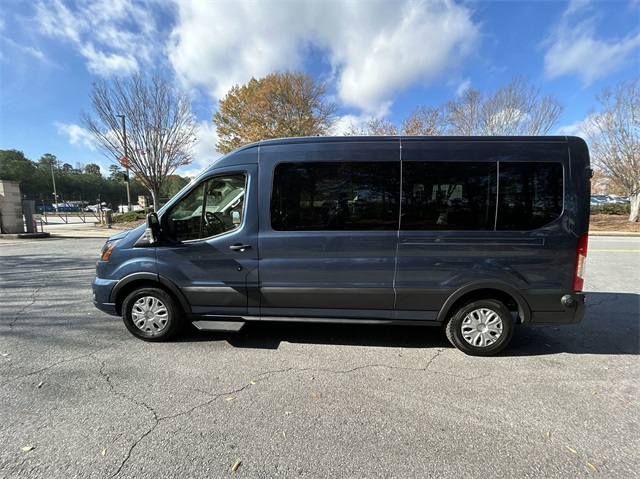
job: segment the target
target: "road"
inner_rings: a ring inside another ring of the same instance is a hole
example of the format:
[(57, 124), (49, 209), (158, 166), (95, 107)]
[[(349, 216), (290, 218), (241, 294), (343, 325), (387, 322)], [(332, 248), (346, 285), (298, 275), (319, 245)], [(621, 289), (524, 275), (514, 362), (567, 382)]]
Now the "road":
[(5, 241), (0, 247), (0, 478), (161, 478), (168, 477), (325, 478), (420, 478), (632, 478), (640, 471), (640, 405), (638, 355), (640, 351), (640, 238), (597, 238), (590, 239), (586, 284), (589, 308), (581, 325), (517, 328), (511, 345), (500, 357), (470, 358), (449, 345), (440, 330), (417, 327), (251, 325), (236, 335), (189, 331), (172, 343), (152, 344), (134, 339), (119, 320), (101, 313), (91, 305), (90, 279), (104, 238), (61, 238)]

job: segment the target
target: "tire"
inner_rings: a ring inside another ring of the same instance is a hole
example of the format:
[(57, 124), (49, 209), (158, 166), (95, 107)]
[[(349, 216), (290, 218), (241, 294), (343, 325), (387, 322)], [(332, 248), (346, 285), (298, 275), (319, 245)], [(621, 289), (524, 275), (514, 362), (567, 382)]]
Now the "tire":
[(162, 289), (147, 287), (134, 290), (124, 299), (122, 310), (123, 321), (128, 330), (135, 336), (146, 341), (164, 341), (174, 337), (182, 327), (183, 323), (180, 310), (173, 298)]
[(463, 305), (452, 314), (445, 327), (445, 332), (450, 342), (457, 348), (468, 355), (477, 356), (490, 356), (497, 353), (507, 346), (513, 334), (514, 324), (509, 311), (499, 300), (478, 300)]

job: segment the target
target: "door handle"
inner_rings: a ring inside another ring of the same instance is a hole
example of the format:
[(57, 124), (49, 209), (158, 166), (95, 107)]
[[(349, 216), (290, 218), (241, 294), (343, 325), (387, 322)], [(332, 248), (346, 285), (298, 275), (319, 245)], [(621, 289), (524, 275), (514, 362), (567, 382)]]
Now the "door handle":
[(244, 249), (250, 249), (251, 247), (251, 245), (247, 245), (239, 243), (231, 246), (230, 247), (231, 250), (234, 251), (238, 251), (242, 252), (246, 250)]

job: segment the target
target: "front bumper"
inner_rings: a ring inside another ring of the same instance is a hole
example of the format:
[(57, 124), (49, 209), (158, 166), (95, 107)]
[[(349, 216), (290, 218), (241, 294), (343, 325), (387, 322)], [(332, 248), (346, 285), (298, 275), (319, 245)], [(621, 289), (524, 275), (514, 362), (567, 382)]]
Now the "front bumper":
[(93, 303), (96, 308), (106, 313), (114, 316), (118, 316), (118, 314), (115, 303), (109, 302), (111, 293), (117, 282), (116, 280), (107, 280), (95, 277), (91, 283), (93, 294)]

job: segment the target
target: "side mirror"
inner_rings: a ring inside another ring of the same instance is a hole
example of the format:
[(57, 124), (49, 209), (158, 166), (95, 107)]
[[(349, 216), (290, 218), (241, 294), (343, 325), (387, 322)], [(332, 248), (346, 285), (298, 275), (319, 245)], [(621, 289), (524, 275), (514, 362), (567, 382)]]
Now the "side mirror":
[(157, 242), (160, 234), (160, 225), (157, 213), (153, 212), (147, 214), (146, 223), (146, 235), (148, 240), (151, 245)]

